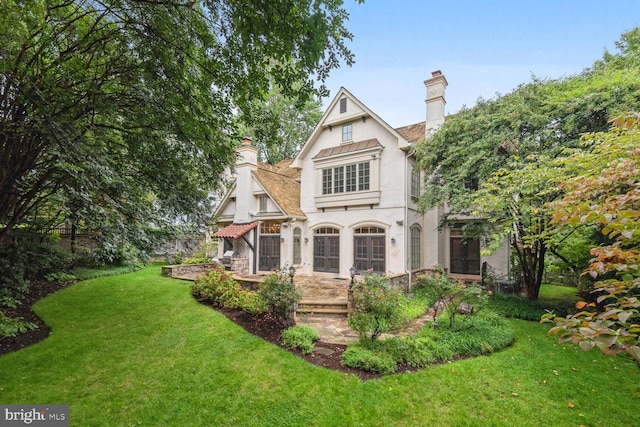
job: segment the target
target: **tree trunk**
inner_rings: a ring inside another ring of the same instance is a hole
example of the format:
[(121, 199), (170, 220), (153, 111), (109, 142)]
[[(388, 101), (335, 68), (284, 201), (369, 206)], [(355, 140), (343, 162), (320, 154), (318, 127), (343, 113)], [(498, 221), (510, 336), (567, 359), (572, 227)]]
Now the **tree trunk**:
[(536, 240), (530, 245), (525, 246), (524, 244), (514, 238), (512, 241), (512, 246), (515, 250), (522, 270), (522, 284), (524, 288), (526, 298), (530, 300), (537, 300), (539, 295), (540, 288), (544, 271), (544, 260), (546, 252), (546, 244), (541, 240)]

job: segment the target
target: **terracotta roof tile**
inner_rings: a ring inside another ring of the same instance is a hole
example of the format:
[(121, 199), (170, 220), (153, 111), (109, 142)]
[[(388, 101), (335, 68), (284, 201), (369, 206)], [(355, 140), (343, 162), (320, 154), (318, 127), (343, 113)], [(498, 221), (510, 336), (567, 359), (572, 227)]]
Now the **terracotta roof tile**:
[(212, 237), (232, 238), (236, 238), (240, 237), (256, 227), (259, 223), (256, 221), (250, 223), (234, 224), (229, 225), (223, 228), (212, 234)]

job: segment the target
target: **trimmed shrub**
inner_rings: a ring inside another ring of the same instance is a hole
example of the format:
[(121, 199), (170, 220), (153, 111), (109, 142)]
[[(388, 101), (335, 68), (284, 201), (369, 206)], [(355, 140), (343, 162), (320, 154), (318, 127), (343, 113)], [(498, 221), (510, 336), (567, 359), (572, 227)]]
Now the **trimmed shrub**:
[(314, 341), (317, 341), (320, 337), (319, 333), (309, 326), (303, 325), (298, 325), (285, 329), (282, 333), (282, 344), (287, 347), (300, 349), (303, 354), (312, 354), (314, 347)]
[(390, 374), (395, 372), (397, 368), (397, 364), (389, 354), (384, 352), (375, 352), (361, 345), (357, 344), (348, 347), (343, 353), (341, 357), (341, 363), (345, 366), (383, 374)]
[(209, 271), (197, 279), (191, 286), (192, 293), (197, 300), (202, 301), (208, 301), (217, 306), (234, 309), (238, 308), (250, 313), (262, 313), (265, 309), (265, 303), (261, 296), (251, 291), (244, 290), (232, 277), (232, 273), (226, 272), (222, 267)]

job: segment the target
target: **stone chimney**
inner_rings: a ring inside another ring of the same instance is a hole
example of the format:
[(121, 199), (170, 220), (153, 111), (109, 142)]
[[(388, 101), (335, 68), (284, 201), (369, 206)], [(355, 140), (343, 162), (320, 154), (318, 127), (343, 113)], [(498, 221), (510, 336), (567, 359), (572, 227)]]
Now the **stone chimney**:
[(234, 216), (234, 223), (242, 223), (251, 222), (253, 219), (249, 213), (256, 209), (253, 193), (253, 173), (257, 170), (258, 148), (252, 145), (250, 138), (246, 137), (242, 139), (242, 144), (236, 148), (237, 157), (236, 164), (236, 208)]
[(446, 102), (445, 95), (445, 91), (448, 84), (447, 80), (440, 70), (432, 71), (432, 77), (424, 82), (427, 91), (426, 98), (426, 123), (425, 130), (427, 138), (435, 132), (445, 121), (445, 106)]

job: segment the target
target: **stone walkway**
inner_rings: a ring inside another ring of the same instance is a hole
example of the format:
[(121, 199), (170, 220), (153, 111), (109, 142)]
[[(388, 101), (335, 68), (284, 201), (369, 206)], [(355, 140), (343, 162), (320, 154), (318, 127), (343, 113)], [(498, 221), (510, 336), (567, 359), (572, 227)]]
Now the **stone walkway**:
[[(316, 300), (342, 302), (346, 303), (349, 284), (349, 279), (337, 279), (318, 276), (308, 276), (296, 275), (293, 282), (301, 292), (303, 301)], [(320, 340), (328, 343), (344, 345), (358, 341), (358, 333), (348, 326), (346, 316), (327, 316), (308, 314), (297, 314), (296, 323), (300, 325), (307, 325), (318, 331), (320, 335)], [(403, 336), (414, 334), (427, 323), (433, 320), (433, 309), (428, 314), (416, 319), (406, 326), (396, 335)], [(190, 275), (186, 274), (173, 278), (191, 281), (195, 280), (197, 275)], [(255, 280), (264, 276), (257, 276), (246, 277)], [(391, 337), (391, 334), (383, 334), (381, 338)]]

